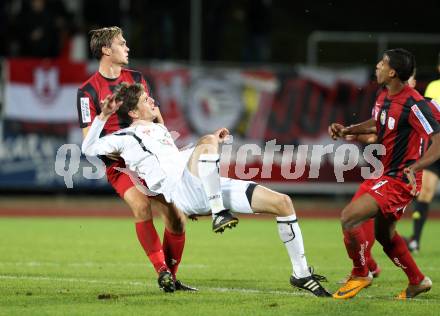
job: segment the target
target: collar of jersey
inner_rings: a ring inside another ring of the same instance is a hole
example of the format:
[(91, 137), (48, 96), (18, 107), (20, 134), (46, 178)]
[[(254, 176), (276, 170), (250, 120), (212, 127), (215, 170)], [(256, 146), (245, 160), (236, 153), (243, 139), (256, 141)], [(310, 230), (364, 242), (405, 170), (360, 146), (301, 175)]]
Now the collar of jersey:
[(98, 74), (104, 79), (108, 81), (115, 81), (119, 79), (121, 77), (119, 76), (115, 78), (110, 78), (106, 77), (98, 71)]

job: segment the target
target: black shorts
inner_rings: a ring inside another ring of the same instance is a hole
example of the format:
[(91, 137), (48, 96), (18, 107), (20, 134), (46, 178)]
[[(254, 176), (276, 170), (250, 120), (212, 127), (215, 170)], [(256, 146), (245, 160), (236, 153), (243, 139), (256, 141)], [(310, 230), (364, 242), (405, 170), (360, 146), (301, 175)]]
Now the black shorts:
[(434, 173), (440, 178), (440, 160), (438, 160), (436, 161), (427, 167), (425, 169), (430, 171)]

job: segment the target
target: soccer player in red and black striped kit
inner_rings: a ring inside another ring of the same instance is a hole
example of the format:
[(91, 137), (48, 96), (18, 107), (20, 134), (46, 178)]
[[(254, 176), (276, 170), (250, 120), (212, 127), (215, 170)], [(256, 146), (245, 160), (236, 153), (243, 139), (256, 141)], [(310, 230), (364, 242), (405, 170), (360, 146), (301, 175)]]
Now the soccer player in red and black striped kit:
[[(126, 168), (123, 160), (116, 157), (102, 157), (106, 165), (107, 179), (118, 194), (130, 207), (134, 215), (137, 237), (159, 276), (159, 287), (168, 293), (177, 290), (198, 290), (184, 284), (176, 278), (177, 269), (182, 257), (185, 241), (185, 218), (182, 213), (162, 199), (148, 197), (139, 191), (132, 182), (127, 174), (119, 171), (115, 168)], [(113, 26), (90, 31), (90, 47), (93, 55), (99, 60), (99, 70), (88, 79), (78, 90), (77, 103), (80, 126), (83, 130), (84, 138), (87, 133), (90, 125), (94, 118), (100, 114), (103, 100), (110, 97), (114, 89), (122, 82), (133, 83), (140, 83), (145, 87), (145, 91), (150, 92), (149, 88), (141, 73), (136, 71), (122, 68), (128, 64), (128, 57), (129, 49), (120, 28)], [(126, 122), (114, 113), (109, 119), (104, 127), (103, 134), (107, 134), (129, 126), (130, 122)], [(152, 208), (162, 215), (165, 225), (165, 230), (162, 244), (153, 223), (152, 214)], [(159, 113), (158, 122), (163, 123), (163, 119)]]
[[(353, 297), (363, 289), (371, 284), (372, 278), (366, 263), (365, 253), (368, 243), (362, 224), (374, 217), (376, 238), (383, 247), (384, 251), (396, 266), (400, 267), (408, 277), (409, 285), (398, 295), (398, 299), (408, 299), (430, 290), (432, 286), (432, 281), (420, 271), (406, 246), (405, 240), (398, 234), (395, 228), (406, 207), (420, 189), (423, 169), (440, 158), (440, 127), (431, 110), (430, 106), (418, 92), (405, 83), (413, 73), (415, 66), (414, 55), (403, 49), (393, 49), (385, 52), (382, 60), (376, 65), (376, 75), (378, 83), (384, 87), (378, 95), (373, 112), (373, 118), (362, 123), (346, 127), (336, 123), (330, 124), (329, 133), (334, 139), (353, 135), (360, 136), (373, 133), (377, 135), (377, 143), (384, 145), (386, 152), (381, 158), (384, 169), (381, 177), (364, 181), (353, 199), (342, 211), (341, 221), (347, 253), (354, 263), (350, 278), (332, 297), (344, 299)], [(426, 151), (426, 145), (429, 139), (433, 142)]]

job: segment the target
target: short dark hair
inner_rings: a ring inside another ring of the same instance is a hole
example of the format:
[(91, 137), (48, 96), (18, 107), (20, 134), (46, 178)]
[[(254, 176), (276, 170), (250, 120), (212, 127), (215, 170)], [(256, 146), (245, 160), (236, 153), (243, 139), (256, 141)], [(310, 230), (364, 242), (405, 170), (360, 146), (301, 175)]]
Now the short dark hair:
[(116, 88), (114, 92), (115, 94), (115, 98), (116, 102), (123, 101), (122, 105), (118, 108), (117, 114), (120, 120), (121, 120), (125, 123), (130, 124), (132, 120), (128, 113), (136, 108), (140, 98), (142, 94), (145, 90), (143, 85), (139, 83), (130, 84), (123, 82)]
[(399, 79), (403, 82), (407, 81), (411, 76), (414, 72), (416, 65), (415, 58), (413, 54), (406, 50), (402, 48), (395, 48), (397, 49), (392, 49), (385, 51), (385, 55), (389, 57), (389, 64), (391, 68), (395, 70)]
[(112, 42), (114, 38), (120, 34), (123, 34), (122, 30), (116, 26), (112, 26), (110, 27), (105, 27), (98, 29), (90, 30), (89, 35), (91, 36), (90, 43), (90, 48), (93, 56), (99, 60), (102, 56), (102, 47), (110, 47)]

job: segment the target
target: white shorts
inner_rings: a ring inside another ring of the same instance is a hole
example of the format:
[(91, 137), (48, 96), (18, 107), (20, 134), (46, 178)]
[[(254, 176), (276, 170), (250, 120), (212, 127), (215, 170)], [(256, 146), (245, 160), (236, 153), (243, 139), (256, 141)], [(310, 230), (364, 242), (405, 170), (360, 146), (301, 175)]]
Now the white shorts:
[[(200, 179), (192, 174), (186, 167), (180, 180), (172, 194), (172, 202), (183, 212), (188, 215), (205, 215), (211, 212), (207, 196), (205, 192)], [(239, 180), (221, 177), (220, 180), (224, 206), (234, 212), (239, 213), (253, 213), (246, 194), (246, 190), (250, 184), (254, 184), (256, 182)]]

